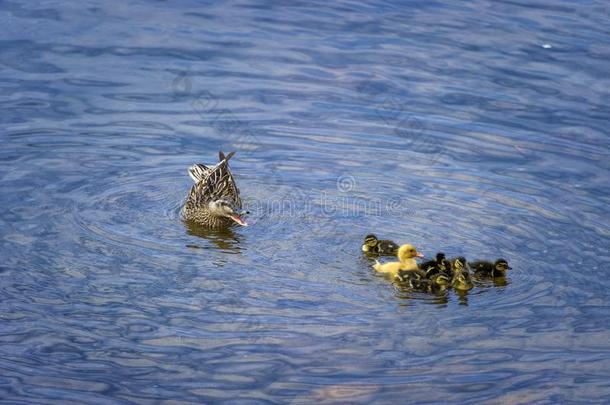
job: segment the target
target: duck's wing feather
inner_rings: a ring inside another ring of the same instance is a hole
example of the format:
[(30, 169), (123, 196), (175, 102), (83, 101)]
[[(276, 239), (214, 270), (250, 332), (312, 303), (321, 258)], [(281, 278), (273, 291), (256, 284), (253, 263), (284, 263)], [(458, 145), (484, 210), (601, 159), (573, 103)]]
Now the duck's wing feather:
[(219, 163), (211, 167), (205, 165), (200, 163), (195, 164), (189, 167), (189, 175), (195, 183), (197, 183), (205, 179), (224, 161), (228, 161), (236, 152), (234, 151), (225, 156), (225, 154), (221, 151), (219, 151)]
[[(233, 203), (236, 208), (241, 208), (242, 204), (239, 194), (239, 190), (232, 175), (228, 165), (228, 160), (236, 152), (232, 152), (215, 166), (211, 168), (203, 166), (207, 169), (203, 178), (193, 186), (191, 193), (195, 193), (195, 198), (198, 204), (203, 204), (215, 200), (223, 198)], [(222, 156), (224, 156), (221, 151)]]
[(189, 175), (195, 183), (197, 183), (208, 177), (211, 172), (212, 172), (213, 168), (210, 168), (203, 164), (195, 164), (188, 168), (189, 174)]

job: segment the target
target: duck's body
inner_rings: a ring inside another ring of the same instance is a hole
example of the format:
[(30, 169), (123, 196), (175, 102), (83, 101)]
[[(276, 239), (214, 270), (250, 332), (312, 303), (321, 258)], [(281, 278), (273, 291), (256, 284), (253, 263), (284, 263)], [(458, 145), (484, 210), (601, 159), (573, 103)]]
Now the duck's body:
[(454, 273), (453, 277), (451, 281), (451, 285), (454, 289), (461, 290), (471, 290), (474, 286), (472, 282), (471, 278), (469, 274), (465, 272), (457, 272), (459, 273)]
[(444, 290), (450, 285), (452, 280), (444, 273), (436, 273), (429, 277), (429, 288), (431, 292), (439, 291)]
[(488, 276), (493, 277), (504, 277), (507, 270), (511, 269), (508, 263), (505, 259), (499, 259), (494, 263), (487, 261), (477, 261), (470, 263), (470, 266), (476, 275)]
[(237, 186), (228, 166), (228, 161), (235, 152), (229, 153), (226, 157), (223, 152), (219, 152), (219, 163), (211, 167), (201, 164), (195, 164), (189, 168), (189, 174), (195, 183), (190, 191), (182, 211), (183, 218), (209, 228), (220, 228), (227, 227), (235, 223), (244, 226), (248, 224), (240, 217), (242, 203)]
[(434, 275), (440, 273), (446, 273), (449, 267), (449, 263), (447, 263), (444, 253), (439, 252), (436, 256), (435, 260), (430, 260), (420, 264), (419, 267), (421, 270), (425, 272), (427, 278), (429, 278)]
[(451, 278), (452, 278), (456, 270), (466, 269), (467, 272), (468, 270), (468, 263), (465, 257), (461, 256), (459, 257), (455, 257), (450, 259), (445, 263), (447, 263), (446, 274)]
[(418, 267), (415, 258), (418, 257), (423, 257), (423, 255), (417, 251), (415, 247), (409, 244), (405, 244), (400, 247), (397, 254), (398, 262), (390, 262), (382, 264), (377, 261), (373, 267), (378, 272), (386, 274), (393, 278), (399, 276), (399, 271), (418, 271)]
[(390, 240), (379, 240), (374, 234), (370, 234), (365, 237), (364, 243), (362, 246), (362, 251), (366, 253), (372, 254), (387, 255), (396, 255), (399, 248), (397, 244)]
[(427, 290), (429, 282), (426, 278), (425, 273), (421, 270), (418, 269), (414, 270), (400, 270), (394, 281), (398, 281), (401, 285), (405, 285), (414, 290)]
[(474, 286), (471, 279), (468, 267), (468, 263), (464, 257), (458, 257), (450, 260), (451, 268), (451, 285), (454, 289), (461, 290), (470, 290)]

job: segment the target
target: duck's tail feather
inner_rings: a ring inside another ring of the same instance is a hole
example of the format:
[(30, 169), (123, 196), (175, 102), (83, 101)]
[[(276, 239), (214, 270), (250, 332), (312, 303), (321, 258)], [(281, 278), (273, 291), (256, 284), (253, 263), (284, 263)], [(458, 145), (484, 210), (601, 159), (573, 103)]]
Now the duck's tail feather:
[(193, 181), (197, 183), (206, 178), (221, 164), (224, 162), (226, 163), (236, 152), (234, 151), (226, 155), (221, 151), (219, 151), (219, 157), (220, 161), (216, 165), (209, 167), (203, 164), (196, 164), (192, 165), (189, 169), (189, 174)]
[(219, 151), (219, 161), (221, 162), (224, 160), (228, 161), (236, 152), (235, 151), (231, 152), (227, 155), (225, 157), (225, 154), (221, 151)]

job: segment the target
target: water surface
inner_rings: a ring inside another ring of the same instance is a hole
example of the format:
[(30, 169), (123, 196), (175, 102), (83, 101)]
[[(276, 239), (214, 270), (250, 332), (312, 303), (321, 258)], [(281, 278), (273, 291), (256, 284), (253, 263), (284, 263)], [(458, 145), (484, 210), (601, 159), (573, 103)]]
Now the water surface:
[[(541, 403), (610, 401), (610, 334), (607, 265), (610, 259), (609, 192), (610, 10), (604, 2), (533, 1), (479, 1), (457, 4), (446, 0), (434, 2), (306, 2), (283, 5), (270, 2), (1, 2), (0, 7), (0, 186), (0, 398), (9, 403), (330, 403), (463, 402)], [(483, 282), (466, 294), (433, 295), (404, 291), (373, 273), (359, 250), (362, 237), (368, 232), (416, 245), (424, 254), (508, 259), (513, 269), (502, 283)], [(178, 212), (192, 182), (185, 171), (192, 162), (213, 162), (219, 150), (238, 150), (231, 163), (253, 226), (213, 232), (183, 224)]]

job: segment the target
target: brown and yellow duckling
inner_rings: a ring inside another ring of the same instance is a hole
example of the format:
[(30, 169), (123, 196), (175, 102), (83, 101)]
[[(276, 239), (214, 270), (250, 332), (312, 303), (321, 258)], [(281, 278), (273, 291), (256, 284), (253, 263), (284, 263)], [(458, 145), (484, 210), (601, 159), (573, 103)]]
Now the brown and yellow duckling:
[(365, 237), (364, 242), (362, 246), (362, 251), (366, 253), (372, 254), (387, 255), (396, 255), (399, 248), (399, 245), (390, 240), (379, 240), (374, 234), (370, 234)]
[(451, 283), (451, 278), (447, 276), (447, 271), (449, 264), (446, 260), (444, 253), (439, 252), (434, 260), (427, 261), (418, 265), (418, 270), (415, 271), (411, 270), (408, 271), (400, 270), (397, 279), (402, 283), (406, 284), (412, 289), (421, 291), (436, 292), (442, 290)]
[(464, 257), (458, 257), (450, 260), (451, 270), (451, 285), (454, 289), (466, 291), (472, 289), (474, 285), (471, 279), (468, 267), (468, 263)]
[(444, 253), (440, 252), (436, 254), (435, 260), (431, 260), (424, 262), (419, 265), (419, 268), (425, 272), (427, 279), (439, 273), (446, 273), (449, 269), (449, 264), (446, 259)]
[(418, 272), (419, 270), (415, 258), (419, 258), (423, 257), (423, 254), (419, 253), (415, 247), (409, 244), (406, 244), (399, 247), (397, 254), (398, 262), (390, 262), (382, 264), (377, 260), (373, 267), (377, 272), (389, 275), (393, 279), (397, 277), (401, 271), (407, 271)]
[(498, 259), (493, 263), (486, 261), (477, 261), (470, 263), (470, 266), (476, 275), (495, 277), (505, 277), (506, 271), (512, 269), (508, 264), (507, 260), (503, 259)]

